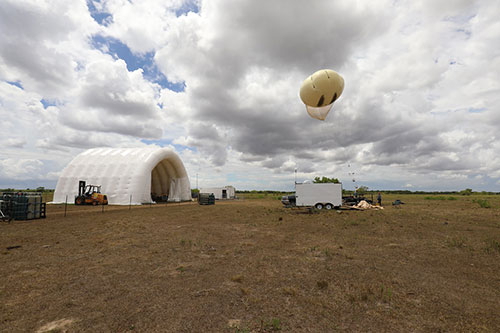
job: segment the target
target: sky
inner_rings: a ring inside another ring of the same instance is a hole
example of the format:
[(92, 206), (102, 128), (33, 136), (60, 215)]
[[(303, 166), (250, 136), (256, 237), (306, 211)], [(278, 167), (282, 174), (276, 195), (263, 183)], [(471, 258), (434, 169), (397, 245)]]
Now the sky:
[[(417, 191), (450, 191), (471, 188), (476, 191), (500, 191), (500, 19), (500, 2), (496, 0), (401, 1), (397, 0), (304, 1), (300, 0), (100, 0), (1, 0), (0, 11), (0, 188), (55, 188), (60, 173), (75, 156), (87, 149), (98, 147), (139, 147), (151, 145), (174, 148), (182, 159), (190, 177), (192, 188), (231, 185), (243, 190), (292, 190), (294, 182), (325, 176), (339, 178), (347, 190), (361, 185), (373, 189), (399, 189)], [(326, 68), (336, 70), (345, 80), (345, 88), (324, 122), (309, 117), (298, 95), (301, 82), (313, 72)]]

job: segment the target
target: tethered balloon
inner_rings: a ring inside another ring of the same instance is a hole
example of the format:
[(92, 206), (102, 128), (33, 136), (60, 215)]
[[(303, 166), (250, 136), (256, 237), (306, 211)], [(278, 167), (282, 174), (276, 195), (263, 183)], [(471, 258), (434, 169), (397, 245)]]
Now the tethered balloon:
[(325, 120), (327, 115), (332, 107), (334, 102), (339, 98), (343, 91), (344, 87), (344, 79), (335, 71), (328, 69), (322, 69), (309, 76), (302, 84), (300, 91), (300, 97), (302, 101), (306, 106), (308, 114), (312, 117), (319, 120)]

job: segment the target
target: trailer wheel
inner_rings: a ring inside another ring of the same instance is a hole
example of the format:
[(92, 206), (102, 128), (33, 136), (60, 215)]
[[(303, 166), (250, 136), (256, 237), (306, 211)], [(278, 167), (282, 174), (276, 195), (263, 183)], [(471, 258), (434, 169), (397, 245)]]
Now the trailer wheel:
[(325, 206), (325, 209), (330, 210), (333, 208), (333, 205), (329, 203), (328, 202)]
[(323, 204), (319, 203), (318, 202), (315, 206), (316, 209), (321, 210), (323, 208)]

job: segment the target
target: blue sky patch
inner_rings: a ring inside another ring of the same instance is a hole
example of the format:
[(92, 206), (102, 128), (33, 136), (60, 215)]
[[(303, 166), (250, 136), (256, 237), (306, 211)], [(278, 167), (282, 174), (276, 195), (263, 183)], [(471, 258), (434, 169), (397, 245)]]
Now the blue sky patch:
[(51, 100), (42, 98), (40, 101), (42, 104), (44, 108), (45, 109), (46, 109), (50, 106), (56, 106), (57, 104), (55, 100)]
[(242, 177), (238, 177), (240, 176), (234, 173), (228, 173), (226, 176), (226, 181), (231, 183), (232, 182), (236, 182), (240, 181)]
[(87, 3), (88, 8), (91, 16), (95, 21), (101, 25), (107, 26), (112, 20), (112, 15), (108, 13), (104, 12), (101, 12), (96, 8), (95, 3), (100, 3), (100, 1), (96, 1), (88, 0)]
[[(87, 6), (89, 10), (91, 17), (99, 24), (105, 26), (109, 25), (112, 21), (112, 15), (106, 12), (100, 11), (96, 8), (96, 3), (101, 3), (101, 0), (87, 0)], [(174, 11), (177, 17), (188, 14), (190, 12), (199, 13), (200, 8), (197, 0), (189, 0), (191, 1), (186, 1), (182, 3), (181, 7), (178, 8)]]
[(23, 90), (24, 90), (24, 89), (20, 81), (5, 81), (9, 84), (17, 87)]
[(461, 28), (455, 30), (457, 31), (455, 32), (462, 33), (467, 37), (465, 38), (470, 38), (471, 36), (471, 31), (467, 29)]
[(154, 80), (150, 80), (152, 81), (159, 84), (162, 88), (164, 88), (177, 92), (182, 92), (185, 90), (186, 86), (184, 81), (179, 83), (175, 83), (168, 81), (166, 77), (160, 72), (157, 70), (157, 76)]
[(481, 113), (487, 110), (486, 108), (469, 108), (468, 111), (470, 113)]
[(186, 146), (172, 143), (172, 140), (163, 139), (157, 140), (152, 140), (142, 139), (141, 142), (146, 144), (148, 145), (155, 144), (161, 147), (165, 147), (171, 145), (175, 148), (177, 152), (187, 149), (191, 151), (196, 152), (197, 151), (195, 147)]
[(129, 71), (134, 71), (140, 68), (142, 69), (144, 78), (150, 81), (158, 84), (163, 88), (179, 92), (185, 91), (185, 82), (177, 83), (169, 82), (166, 77), (159, 70), (154, 60), (155, 52), (149, 52), (142, 54), (134, 54), (126, 44), (115, 38), (109, 37), (105, 37), (101, 35), (93, 35), (91, 42), (95, 48), (113, 56), (114, 58), (118, 58), (124, 60)]
[(194, 0), (190, 0), (192, 1), (187, 1), (182, 4), (182, 6), (175, 11), (177, 17), (188, 14), (190, 12), (198, 13), (199, 12), (199, 8), (198, 1)]

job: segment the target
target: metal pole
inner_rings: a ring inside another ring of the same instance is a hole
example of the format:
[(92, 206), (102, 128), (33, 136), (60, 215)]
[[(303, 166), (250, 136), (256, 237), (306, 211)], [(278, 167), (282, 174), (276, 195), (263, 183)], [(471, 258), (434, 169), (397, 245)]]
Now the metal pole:
[(64, 217), (66, 217), (67, 205), (67, 196), (66, 194), (65, 204)]
[(295, 175), (295, 182), (293, 183), (297, 184), (297, 169), (296, 167), (294, 171)]

